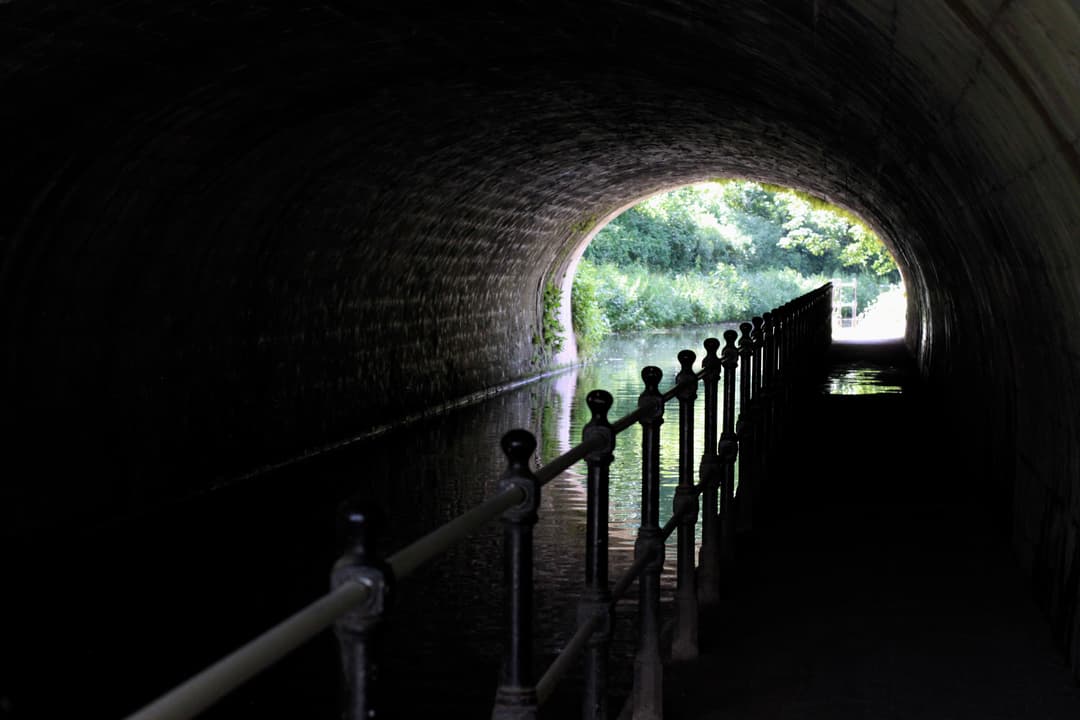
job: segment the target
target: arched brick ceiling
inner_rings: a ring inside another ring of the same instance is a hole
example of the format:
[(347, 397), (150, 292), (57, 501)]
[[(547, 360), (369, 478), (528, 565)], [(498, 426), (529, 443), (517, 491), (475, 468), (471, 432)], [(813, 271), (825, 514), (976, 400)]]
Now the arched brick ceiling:
[[(0, 3), (0, 306), (6, 397), (3, 428), (15, 447), (46, 459), (37, 479), (8, 483), (8, 527), (32, 528), (76, 510), (104, 512), (174, 496), (328, 444), (409, 412), (532, 372), (539, 290), (598, 218), (658, 189), (711, 177), (741, 174), (807, 189), (862, 215), (883, 234), (903, 264), (912, 305), (910, 337), (927, 380), (952, 392), (976, 471), (1015, 495), (1017, 542), (1028, 562), (1044, 562), (1075, 542), (1080, 515), (1077, 364), (1080, 357), (1080, 143), (1080, 16), (1069, 0), (818, 0), (452, 4), (320, 2), (9, 2)], [(69, 483), (73, 462), (110, 470), (111, 487)]]

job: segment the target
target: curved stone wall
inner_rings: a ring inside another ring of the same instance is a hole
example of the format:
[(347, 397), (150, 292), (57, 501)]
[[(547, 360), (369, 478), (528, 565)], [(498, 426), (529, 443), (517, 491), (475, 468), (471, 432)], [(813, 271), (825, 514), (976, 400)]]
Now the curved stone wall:
[(574, 250), (601, 217), (653, 191), (706, 178), (739, 175), (800, 187), (861, 214), (888, 240), (908, 279), (912, 344), (930, 386), (949, 392), (973, 475), (1012, 504), (1015, 541), (1067, 643), (1077, 644), (1076, 588), (1080, 583), (1080, 444), (1078, 430), (1080, 159), (1080, 16), (1068, 0), (775, 0), (499, 4), (468, 10), (409, 3), (169, 3), (11, 0), (0, 5), (0, 243), (0, 326), (4, 339), (4, 433), (15, 456), (35, 464), (5, 484), (5, 527), (26, 533), (77, 514), (109, 516), (179, 497), (343, 439), (416, 410), (534, 372), (544, 364), (534, 345), (542, 286), (564, 273)]

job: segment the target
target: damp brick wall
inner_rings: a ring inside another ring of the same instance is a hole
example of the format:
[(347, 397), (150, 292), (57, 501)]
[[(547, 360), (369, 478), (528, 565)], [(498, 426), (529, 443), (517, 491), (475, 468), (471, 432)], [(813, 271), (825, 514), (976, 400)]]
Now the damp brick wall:
[(4, 529), (29, 534), (76, 517), (105, 518), (175, 500), (362, 433), (365, 429), (542, 369), (534, 344), (543, 283), (557, 278), (595, 220), (651, 192), (698, 180), (737, 174), (806, 189), (859, 213), (882, 234), (902, 264), (909, 291), (909, 339), (928, 383), (954, 399), (957, 443), (991, 492), (1009, 499), (1014, 543), (1070, 657), (1080, 656), (1080, 283), (1080, 203), (1080, 53), (1080, 18), (1074, 5), (1056, 0), (743, 1), (559, 2), (471, 9), (410, 3), (165, 2), (0, 3), (0, 324), (4, 387), (0, 429), (23, 471), (4, 482)]

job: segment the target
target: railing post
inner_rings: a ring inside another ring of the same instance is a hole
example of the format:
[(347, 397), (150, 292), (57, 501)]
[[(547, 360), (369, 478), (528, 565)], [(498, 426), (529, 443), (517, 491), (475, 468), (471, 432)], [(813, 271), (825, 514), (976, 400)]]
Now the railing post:
[(834, 302), (834, 290), (833, 286), (830, 282), (827, 286), (826, 295), (827, 299), (823, 312), (825, 316), (823, 320), (824, 332), (824, 341), (823, 343), (826, 349), (832, 342), (832, 334), (833, 330), (832, 323), (832, 317)]
[(659, 523), (659, 498), (660, 476), (659, 472), (660, 432), (664, 410), (658, 385), (662, 378), (661, 368), (647, 365), (642, 371), (641, 375), (646, 387), (639, 397), (639, 406), (648, 407), (649, 411), (640, 421), (642, 429), (642, 501), (641, 522), (635, 547), (635, 557), (651, 556), (652, 560), (646, 566), (639, 580), (639, 606), (640, 624), (639, 647), (634, 663), (633, 720), (661, 720), (663, 709), (663, 669), (660, 648), (659, 602), (660, 598), (660, 577), (664, 562), (664, 544)]
[(760, 457), (761, 469), (757, 487), (760, 499), (765, 500), (768, 492), (769, 476), (771, 465), (771, 454), (773, 450), (772, 434), (774, 430), (775, 376), (775, 354), (774, 319), (771, 312), (765, 312), (762, 316), (763, 321), (762, 332), (762, 354), (760, 420), (761, 431), (759, 435), (758, 449)]
[(735, 379), (734, 374), (738, 364), (738, 351), (735, 344), (738, 334), (735, 330), (724, 331), (725, 346), (721, 355), (723, 370), (723, 429), (718, 446), (718, 454), (722, 469), (721, 503), (722, 553), (722, 563), (728, 568), (732, 564), (734, 555), (735, 527), (734, 498), (735, 465), (738, 455), (738, 444), (735, 429)]
[(753, 324), (744, 321), (739, 327), (742, 334), (738, 345), (741, 364), (739, 376), (740, 388), (740, 406), (736, 429), (737, 441), (739, 445), (739, 486), (735, 504), (738, 527), (742, 530), (750, 530), (753, 524), (753, 500), (754, 490), (753, 463), (755, 450), (754, 445), (754, 410), (752, 382), (754, 349), (752, 336)]
[(498, 485), (500, 493), (516, 487), (524, 494), (522, 502), (505, 512), (502, 517), (504, 528), (504, 569), (508, 642), (492, 715), (493, 720), (535, 720), (539, 708), (533, 673), (533, 532), (540, 500), (540, 485), (528, 464), (537, 444), (533, 434), (517, 428), (502, 437), (501, 445), (509, 463)]
[(787, 368), (784, 361), (788, 338), (786, 334), (786, 305), (782, 304), (771, 311), (771, 332), (774, 359), (773, 366), (773, 378), (776, 390), (781, 392)]
[(721, 342), (715, 338), (709, 338), (704, 341), (706, 356), (702, 361), (704, 390), (704, 445), (699, 470), (700, 482), (703, 488), (701, 508), (702, 520), (702, 539), (699, 560), (699, 577), (698, 594), (700, 602), (705, 605), (715, 605), (720, 600), (720, 550), (721, 536), (719, 512), (719, 492), (720, 474), (716, 451), (718, 419), (717, 400), (719, 376), (721, 365), (717, 352)]
[(591, 412), (590, 422), (583, 428), (582, 439), (586, 442), (595, 438), (602, 440), (602, 446), (586, 455), (587, 473), (587, 501), (585, 590), (579, 609), (579, 623), (583, 623), (601, 614), (605, 619), (603, 625), (592, 634), (584, 654), (584, 675), (583, 720), (604, 720), (607, 716), (607, 668), (612, 618), (610, 607), (611, 597), (608, 578), (608, 555), (609, 471), (617, 438), (606, 415), (614, 403), (612, 396), (604, 390), (594, 390), (585, 398)]
[(344, 677), (344, 706), (342, 716), (347, 720), (365, 720), (378, 717), (377, 676), (379, 625), (387, 604), (393, 574), (388, 566), (378, 560), (376, 554), (376, 540), (380, 527), (380, 515), (374, 507), (358, 503), (346, 504), (341, 519), (347, 546), (342, 557), (334, 565), (331, 575), (331, 588), (336, 589), (347, 583), (358, 583), (369, 588), (367, 600), (335, 621), (335, 634), (338, 640)]
[(761, 487), (765, 470), (765, 462), (764, 457), (766, 445), (764, 437), (765, 427), (762, 389), (764, 358), (764, 317), (754, 316), (751, 320), (753, 327), (751, 335), (753, 343), (752, 394), (753, 419), (754, 425), (752, 433), (754, 450), (752, 460), (754, 470), (752, 474), (756, 501), (759, 507), (762, 503), (762, 492)]
[(673, 502), (673, 513), (680, 518), (677, 528), (677, 618), (671, 652), (673, 660), (688, 660), (698, 657), (698, 613), (695, 568), (695, 540), (698, 511), (698, 496), (694, 486), (695, 475), (694, 462), (694, 407), (697, 396), (697, 380), (693, 365), (697, 354), (687, 349), (677, 354), (681, 369), (676, 378), (676, 383), (680, 385), (677, 395), (679, 403), (679, 478)]
[(789, 304), (785, 303), (773, 310), (773, 332), (775, 361), (773, 426), (771, 430), (771, 438), (773, 453), (780, 452), (784, 435), (791, 378), (791, 371), (788, 358), (792, 340)]

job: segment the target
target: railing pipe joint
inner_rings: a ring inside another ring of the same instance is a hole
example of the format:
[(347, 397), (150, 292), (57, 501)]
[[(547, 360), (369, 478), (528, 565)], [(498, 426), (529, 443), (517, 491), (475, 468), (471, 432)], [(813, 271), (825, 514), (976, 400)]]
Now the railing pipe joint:
[(731, 465), (735, 463), (738, 455), (738, 441), (733, 438), (723, 438), (718, 442), (717, 451), (718, 462), (723, 465)]
[(641, 527), (638, 532), (634, 546), (634, 552), (635, 558), (649, 557), (643, 568), (642, 573), (661, 573), (665, 564), (666, 547), (664, 535), (661, 528), (647, 528)]
[(378, 626), (389, 604), (393, 573), (389, 566), (376, 557), (376, 541), (381, 525), (381, 515), (375, 507), (365, 503), (347, 503), (341, 516), (346, 545), (346, 551), (331, 569), (331, 586), (335, 591), (347, 584), (356, 584), (368, 588), (365, 598), (338, 617), (335, 622), (335, 634), (338, 640), (345, 686), (345, 719), (350, 720), (366, 720), (377, 716), (378, 704), (378, 688), (374, 685), (378, 675)]

